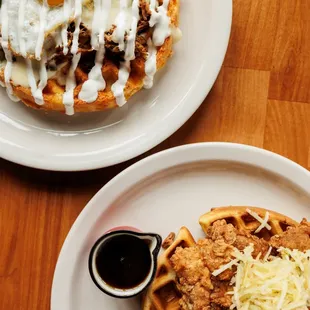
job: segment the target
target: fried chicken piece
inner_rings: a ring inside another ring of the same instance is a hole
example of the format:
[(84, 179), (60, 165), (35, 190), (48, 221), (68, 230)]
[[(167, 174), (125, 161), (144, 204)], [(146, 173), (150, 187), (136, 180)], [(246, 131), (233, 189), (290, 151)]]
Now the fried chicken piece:
[(199, 240), (195, 246), (188, 248), (178, 248), (171, 259), (172, 265), (177, 274), (178, 282), (178, 288), (182, 295), (180, 302), (181, 309), (186, 310), (198, 310), (227, 309), (232, 305), (231, 297), (225, 293), (232, 288), (228, 285), (236, 270), (236, 267), (226, 270), (216, 277), (211, 277), (211, 273), (234, 259), (233, 254), (234, 249), (237, 248), (241, 251), (252, 243), (254, 247), (254, 257), (260, 254), (263, 256), (267, 253), (269, 246), (268, 242), (253, 235), (246, 231), (237, 229), (231, 224), (227, 224), (226, 220), (218, 220), (207, 230), (206, 239)]
[(269, 247), (269, 243), (265, 240), (252, 235), (249, 232), (241, 230), (238, 233), (234, 246), (235, 247), (241, 251), (242, 251), (248, 246), (253, 243), (254, 249), (253, 254), (252, 252), (253, 257), (257, 257), (260, 254), (262, 257), (265, 256), (268, 251)]
[[(268, 242), (264, 240), (252, 235), (248, 232), (243, 230), (238, 230), (231, 224), (227, 224), (226, 220), (219, 220), (209, 227), (206, 234), (207, 239), (198, 241), (198, 244), (202, 247), (201, 251), (202, 251), (205, 263), (208, 267), (211, 273), (226, 264), (230, 262), (233, 258), (232, 254), (235, 247), (241, 251), (251, 244), (253, 244), (254, 248), (253, 256), (255, 257), (260, 254), (263, 256), (267, 253), (269, 246)], [(228, 269), (217, 277), (221, 280), (230, 280), (233, 275), (235, 270), (234, 269)]]
[(178, 277), (178, 288), (182, 294), (182, 297), (180, 301), (180, 307), (184, 310), (210, 310), (210, 291), (213, 287), (211, 282), (209, 269), (205, 266), (201, 257), (201, 253), (198, 245), (193, 247), (185, 248), (177, 247), (175, 254), (170, 258), (173, 268), (176, 272)]
[(270, 245), (273, 247), (278, 248), (283, 247), (293, 249), (297, 249), (301, 251), (305, 251), (310, 249), (310, 223), (309, 221), (308, 223), (306, 219), (303, 219), (299, 226), (295, 227), (290, 227), (282, 234), (273, 236), (270, 240)]
[[(233, 246), (225, 242), (223, 238), (215, 241), (208, 239), (203, 240), (198, 240), (198, 244), (201, 248), (201, 252), (203, 261), (211, 273), (219, 268), (224, 265), (228, 263), (233, 259), (232, 255), (233, 251)], [(222, 273), (218, 276), (220, 280), (230, 280), (234, 273), (232, 269), (228, 269)]]
[(210, 295), (211, 303), (215, 306), (216, 305), (221, 308), (218, 309), (228, 308), (227, 309), (231, 306), (232, 302), (232, 298), (231, 295), (226, 294), (227, 292), (232, 290), (232, 288), (229, 283), (229, 282), (215, 280), (211, 282), (213, 283), (214, 288)]

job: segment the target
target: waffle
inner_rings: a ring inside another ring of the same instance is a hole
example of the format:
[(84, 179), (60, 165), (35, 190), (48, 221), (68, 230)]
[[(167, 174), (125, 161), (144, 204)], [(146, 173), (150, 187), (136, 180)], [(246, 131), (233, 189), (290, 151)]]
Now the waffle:
[[(228, 223), (233, 224), (237, 229), (242, 230), (246, 230), (252, 234), (264, 239), (269, 240), (272, 236), (281, 234), (289, 227), (294, 227), (298, 225), (298, 223), (292, 219), (286, 216), (279, 213), (261, 208), (253, 207), (243, 207), (228, 206), (228, 207), (213, 208), (211, 211), (201, 216), (199, 220), (199, 223), (206, 234), (208, 227), (210, 227), (215, 221), (224, 219)], [(263, 219), (267, 210), (269, 213), (269, 218), (268, 223), (271, 227), (271, 230), (263, 229), (256, 235), (255, 232), (261, 224), (246, 211), (248, 209), (258, 214)]]
[[(74, 112), (87, 112), (100, 111), (115, 108), (119, 106), (111, 88), (114, 83), (118, 80), (119, 67), (122, 60), (116, 58), (112, 60), (108, 57), (105, 58), (102, 65), (102, 75), (106, 83), (106, 88), (102, 91), (98, 91), (98, 97), (94, 102), (88, 103), (80, 99), (79, 96), (82, 86), (88, 79), (89, 70), (83, 66), (83, 59), (92, 53), (92, 50), (85, 50), (80, 48), (78, 53), (81, 53), (81, 59), (74, 73), (76, 80), (76, 86), (73, 91), (74, 105)], [(65, 92), (65, 85), (54, 78), (49, 78), (43, 92), (44, 104), (38, 105), (35, 101), (31, 88), (16, 84), (11, 80), (10, 82), (14, 96), (21, 100), (26, 105), (32, 108), (50, 111), (66, 112), (66, 108), (63, 102), (63, 96)], [(144, 87), (145, 69), (146, 56), (136, 55), (135, 59), (131, 61), (131, 71), (128, 79), (125, 85), (123, 93), (126, 101)], [(158, 47), (156, 59), (157, 71), (164, 67), (171, 55), (173, 50), (173, 37), (171, 34), (164, 42), (164, 44)], [(179, 23), (179, 9), (180, 5), (179, 0), (170, 0), (167, 13), (170, 18), (172, 28), (177, 28)], [(61, 68), (61, 74), (66, 77), (69, 73), (71, 60)], [(0, 69), (0, 81), (4, 84), (5, 80), (4, 69), (4, 65)], [(49, 5), (58, 5), (64, 2), (60, 0), (48, 0)], [(11, 49), (14, 56), (15, 52)]]
[(180, 294), (176, 286), (176, 275), (174, 271), (170, 262), (170, 259), (175, 252), (176, 248), (181, 247), (185, 248), (195, 245), (195, 241), (189, 230), (185, 227), (182, 227), (179, 232), (174, 241), (164, 252), (158, 259), (158, 266), (156, 275), (155, 279), (151, 285), (148, 289), (143, 299), (143, 303), (142, 310), (170, 310), (179, 309), (179, 304)]
[[(143, 299), (142, 310), (175, 310), (180, 309), (179, 302), (181, 295), (177, 288), (177, 278), (170, 262), (170, 259), (175, 252), (176, 248), (180, 246), (185, 247), (189, 247), (195, 245), (194, 239), (187, 228), (182, 227), (174, 242), (168, 247), (160, 257), (158, 261), (158, 270), (154, 281), (147, 291)], [(254, 235), (256, 230), (261, 224), (246, 211), (248, 209), (255, 212), (263, 219), (267, 210), (265, 209), (253, 207), (232, 207), (226, 207), (214, 208), (209, 212), (200, 217), (199, 222), (204, 232), (216, 221), (223, 219), (232, 224), (239, 229), (245, 229)], [(269, 211), (269, 224), (272, 230), (263, 229), (257, 236), (264, 238), (268, 240), (274, 235), (283, 233), (289, 227), (294, 227), (299, 224), (288, 217), (273, 211)]]

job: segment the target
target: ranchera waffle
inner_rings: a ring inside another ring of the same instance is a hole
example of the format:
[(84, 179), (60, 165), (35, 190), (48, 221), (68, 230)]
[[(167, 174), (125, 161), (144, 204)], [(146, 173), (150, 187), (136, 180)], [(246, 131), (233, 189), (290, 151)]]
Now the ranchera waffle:
[(123, 106), (129, 98), (143, 88), (152, 88), (155, 73), (164, 66), (172, 53), (173, 43), (182, 36), (178, 27), (179, 19), (179, 0), (2, 0), (1, 11), (0, 81), (2, 86), (6, 87), (9, 97), (16, 102), (20, 100), (27, 106), (38, 109), (64, 112), (69, 115), (79, 112), (100, 111)]
[[(247, 231), (251, 235), (255, 235), (265, 240), (269, 240), (273, 236), (280, 235), (290, 227), (295, 227), (299, 224), (290, 218), (276, 212), (254, 207), (239, 207), (231, 206), (227, 207), (214, 208), (209, 212), (200, 217), (199, 222), (203, 230), (207, 235), (209, 230), (216, 222), (225, 220), (227, 224), (230, 223), (236, 228)], [(181, 286), (176, 273), (173, 267), (172, 260), (173, 255), (177, 252), (179, 248), (187, 248), (195, 246), (197, 244), (187, 228), (182, 227), (175, 239), (159, 258), (158, 263), (158, 268), (156, 277), (154, 281), (147, 291), (143, 299), (142, 310), (162, 310), (185, 309), (192, 309), (192, 308), (181, 307), (182, 297)], [(199, 307), (194, 309), (222, 309), (221, 307), (207, 308)], [(270, 230), (266, 229), (266, 225), (270, 225)]]

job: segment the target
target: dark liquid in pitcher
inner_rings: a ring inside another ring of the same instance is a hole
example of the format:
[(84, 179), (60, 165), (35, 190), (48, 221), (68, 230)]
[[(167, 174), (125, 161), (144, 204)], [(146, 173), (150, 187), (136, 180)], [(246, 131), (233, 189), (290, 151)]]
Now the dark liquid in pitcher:
[(122, 289), (129, 289), (137, 286), (143, 282), (149, 273), (151, 266), (151, 257), (148, 242), (147, 240), (143, 240), (131, 235), (120, 235), (111, 238), (102, 244), (97, 254), (96, 260), (96, 264), (99, 275), (106, 283), (112, 287)]

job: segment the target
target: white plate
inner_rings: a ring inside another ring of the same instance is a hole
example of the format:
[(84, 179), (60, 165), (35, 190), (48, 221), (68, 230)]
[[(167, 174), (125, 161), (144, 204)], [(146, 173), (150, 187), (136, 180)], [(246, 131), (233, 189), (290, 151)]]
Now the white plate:
[(116, 226), (133, 226), (145, 231), (156, 232), (165, 237), (172, 231), (177, 232), (182, 225), (187, 226), (196, 238), (203, 236), (198, 223), (198, 218), (213, 207), (231, 205), (247, 205), (258, 206), (278, 211), (299, 220), (303, 217), (310, 217), (310, 173), (295, 163), (273, 153), (256, 148), (242, 145), (225, 143), (203, 143), (184, 146), (159, 153), (137, 163), (124, 171), (103, 187), (85, 208), (76, 221), (67, 237), (60, 254), (55, 272), (52, 290), (51, 310), (136, 310), (140, 309), (138, 299), (122, 300), (110, 298), (97, 289), (89, 276), (87, 262), (90, 249), (96, 240), (106, 231)]
[(29, 109), (18, 103), (10, 102), (4, 90), (0, 94), (0, 156), (14, 162), (29, 166), (43, 169), (68, 171), (93, 169), (112, 165), (135, 157), (150, 149), (164, 140), (174, 132), (189, 119), (202, 102), (214, 83), (222, 64), (228, 43), (231, 25), (232, 9), (232, 0), (181, 0), (181, 27), (184, 35), (183, 39), (175, 47), (175, 54), (165, 69), (157, 75), (155, 84), (152, 90), (143, 91), (132, 98), (129, 103), (121, 109), (87, 115), (77, 115), (70, 117), (51, 113), (47, 114)]

